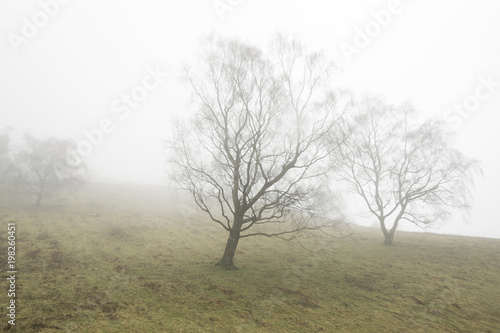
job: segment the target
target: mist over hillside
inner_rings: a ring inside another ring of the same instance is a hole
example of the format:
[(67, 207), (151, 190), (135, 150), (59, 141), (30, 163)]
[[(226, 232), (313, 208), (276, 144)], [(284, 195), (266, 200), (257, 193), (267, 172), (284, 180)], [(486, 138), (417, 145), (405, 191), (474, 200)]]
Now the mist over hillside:
[(500, 332), (500, 222), (498, 217), (500, 92), (500, 1), (322, 0), (212, 0), (208, 1), (38, 0), (0, 2), (0, 249), (4, 258), (0, 331), (33, 332)]

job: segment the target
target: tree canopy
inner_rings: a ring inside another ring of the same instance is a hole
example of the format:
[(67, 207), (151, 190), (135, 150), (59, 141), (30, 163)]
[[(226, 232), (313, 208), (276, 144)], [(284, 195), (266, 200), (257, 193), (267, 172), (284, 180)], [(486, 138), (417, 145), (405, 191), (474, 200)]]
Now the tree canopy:
[(188, 190), (201, 210), (229, 233), (226, 249), (219, 264), (225, 268), (234, 269), (233, 258), (239, 239), (257, 235), (281, 237), (295, 235), (300, 231), (322, 229), (336, 223), (323, 212), (328, 196), (323, 195), (326, 191), (327, 156), (343, 142), (345, 135), (341, 126), (341, 116), (347, 104), (342, 99), (342, 94), (333, 92), (329, 87), (331, 80), (331, 66), (321, 52), (309, 52), (297, 41), (278, 36), (271, 44), (268, 52), (242, 41), (211, 38), (207, 40), (198, 66), (191, 66), (186, 71), (186, 80), (191, 88), (197, 111), (188, 124), (178, 124), (174, 139), (168, 144), (172, 154), (171, 161), (176, 170), (171, 176), (182, 188)]

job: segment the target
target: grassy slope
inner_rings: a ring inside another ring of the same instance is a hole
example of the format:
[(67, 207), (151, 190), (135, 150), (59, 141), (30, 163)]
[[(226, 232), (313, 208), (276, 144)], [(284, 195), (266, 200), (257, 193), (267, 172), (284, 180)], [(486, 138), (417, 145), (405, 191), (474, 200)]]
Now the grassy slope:
[[(500, 240), (399, 232), (396, 236), (397, 247), (383, 247), (380, 231), (360, 227), (351, 238), (332, 241), (324, 236), (305, 239), (303, 244), (309, 248), (327, 247), (316, 253), (305, 250), (298, 244), (275, 239), (255, 238), (243, 239), (235, 256), (239, 271), (223, 271), (213, 265), (222, 253), (226, 235), (221, 228), (207, 221), (167, 192), (145, 187), (134, 189), (116, 186), (109, 188), (89, 188), (76, 200), (50, 201), (38, 211), (10, 197), (0, 208), (2, 247), (5, 254), (5, 230), (8, 221), (18, 221), (18, 330), (24, 332), (284, 332), (500, 332)], [(0, 286), (3, 295), (7, 289), (6, 279), (2, 279)], [(6, 316), (2, 317), (1, 328), (6, 329)]]

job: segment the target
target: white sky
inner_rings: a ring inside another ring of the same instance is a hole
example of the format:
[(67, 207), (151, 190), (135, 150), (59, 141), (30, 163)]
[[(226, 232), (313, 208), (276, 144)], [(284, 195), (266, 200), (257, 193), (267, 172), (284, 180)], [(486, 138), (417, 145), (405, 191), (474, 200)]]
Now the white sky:
[[(341, 43), (353, 44), (357, 29), (375, 22), (371, 12), (389, 8), (391, 1), (359, 0), (355, 1), (297, 0), (293, 1), (235, 0), (180, 1), (78, 0), (0, 1), (0, 128), (13, 125), (15, 137), (26, 131), (38, 136), (70, 137), (78, 141), (84, 139), (82, 131), (95, 129), (103, 118), (109, 118), (115, 124), (115, 131), (104, 136), (103, 143), (94, 149), (87, 159), (93, 173), (93, 179), (150, 183), (160, 183), (164, 180), (162, 139), (169, 136), (169, 123), (174, 115), (185, 113), (189, 108), (185, 86), (178, 80), (179, 68), (197, 52), (200, 38), (212, 32), (239, 37), (260, 45), (267, 43), (276, 31), (297, 33), (311, 47), (325, 49), (339, 67), (337, 82), (359, 93), (383, 93), (389, 101), (398, 102), (409, 99), (426, 114), (442, 117), (457, 103), (462, 103), (475, 92), (482, 78), (500, 82), (500, 0), (452, 1), (400, 0), (398, 13), (391, 15), (391, 21), (347, 62), (341, 50)], [(468, 118), (459, 119), (460, 145), (466, 153), (482, 161), (485, 176), (477, 182), (476, 201), (471, 224), (451, 223), (444, 231), (464, 234), (500, 237), (500, 219), (496, 213), (500, 184), (499, 127), (500, 86), (496, 86), (474, 109)], [(169, 72), (169, 77), (123, 120), (112, 110), (113, 103), (143, 81), (147, 67), (157, 67)], [(41, 4), (63, 2), (43, 27), (15, 52), (11, 41), (13, 34), (22, 36), (25, 19), (32, 21), (34, 16), (43, 21)], [(215, 3), (235, 5), (220, 18), (214, 7)]]

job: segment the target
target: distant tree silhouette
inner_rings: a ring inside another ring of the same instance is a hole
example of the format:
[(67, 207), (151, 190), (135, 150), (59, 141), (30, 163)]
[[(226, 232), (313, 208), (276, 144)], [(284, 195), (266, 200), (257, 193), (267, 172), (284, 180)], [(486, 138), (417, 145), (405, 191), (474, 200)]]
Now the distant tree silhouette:
[(19, 152), (15, 160), (13, 179), (14, 183), (35, 194), (37, 198), (35, 204), (36, 206), (40, 206), (43, 198), (64, 189), (70, 190), (74, 190), (80, 186), (85, 182), (86, 172), (86, 167), (84, 163), (72, 164), (71, 156), (76, 155), (76, 146), (73, 141), (50, 138), (40, 140), (29, 135), (25, 135), (26, 148)]
[[(400, 221), (408, 221), (420, 226), (435, 224), (448, 218), (454, 209), (467, 211), (470, 206), (473, 177), (480, 169), (477, 161), (468, 158), (451, 146), (452, 134), (446, 131), (443, 123), (431, 120), (419, 123), (416, 111), (409, 103), (396, 107), (385, 104), (380, 98), (372, 97), (364, 99), (359, 107), (359, 113), (355, 120), (354, 130), (346, 142), (338, 151), (341, 155), (335, 155), (335, 162), (340, 162), (337, 169), (341, 180), (346, 181), (357, 194), (362, 198), (368, 209), (377, 219), (384, 235), (386, 245), (393, 245), (393, 238)], [(392, 221), (392, 227), (388, 227), (388, 221)]]

